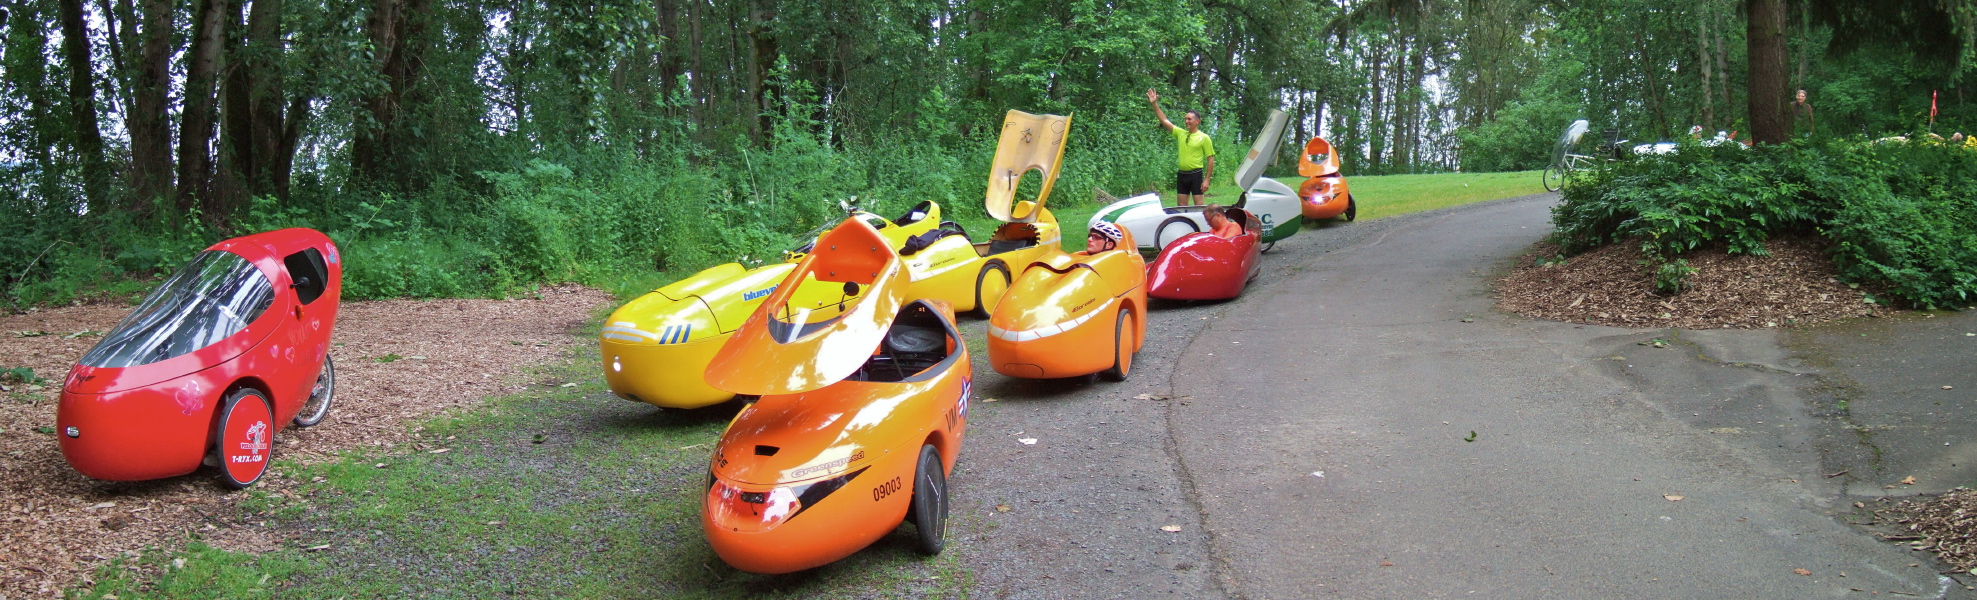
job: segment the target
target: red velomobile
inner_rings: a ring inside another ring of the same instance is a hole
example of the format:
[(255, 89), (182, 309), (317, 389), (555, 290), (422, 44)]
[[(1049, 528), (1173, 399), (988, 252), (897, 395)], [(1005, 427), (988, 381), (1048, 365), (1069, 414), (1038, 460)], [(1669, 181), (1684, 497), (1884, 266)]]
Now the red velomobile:
[(1148, 297), (1175, 300), (1217, 300), (1237, 297), (1260, 270), (1260, 250), (1259, 235), (1262, 225), (1255, 216), (1241, 209), (1227, 208), (1224, 212), (1228, 218), (1241, 226), (1242, 232), (1233, 238), (1223, 238), (1207, 232), (1186, 235), (1169, 244), (1148, 266)]
[(204, 464), (218, 464), (222, 481), (237, 488), (254, 484), (267, 469), (273, 434), (291, 422), (301, 427), (318, 423), (328, 411), (336, 378), (327, 351), (339, 304), (341, 267), (337, 249), (328, 237), (310, 229), (287, 229), (227, 240), (211, 246), (156, 288), (72, 368), (64, 383), (57, 414), (58, 439), (66, 460), (84, 476), (121, 482), (186, 475)]

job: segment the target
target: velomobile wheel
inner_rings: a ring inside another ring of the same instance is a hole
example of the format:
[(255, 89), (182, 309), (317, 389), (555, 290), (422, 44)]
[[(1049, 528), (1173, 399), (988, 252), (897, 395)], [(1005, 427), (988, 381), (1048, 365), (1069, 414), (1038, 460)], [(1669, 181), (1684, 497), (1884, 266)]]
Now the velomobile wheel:
[(1009, 287), (1012, 280), (1008, 268), (1000, 260), (992, 260), (979, 273), (975, 291), (976, 313), (985, 318), (988, 317)]
[(1273, 240), (1265, 243), (1259, 253), (1266, 253), (1274, 248), (1275, 240)]
[(301, 411), (294, 418), (293, 423), (299, 427), (308, 427), (318, 424), (325, 417), (333, 399), (336, 381), (333, 360), (326, 355), (323, 367)]
[(1350, 222), (1356, 220), (1356, 201), (1348, 194), (1347, 196), (1348, 206), (1343, 214), (1346, 221)]
[[(1200, 231), (1197, 225), (1191, 220), (1185, 217), (1176, 216), (1169, 218), (1161, 223), (1156, 230), (1154, 239), (1156, 247), (1162, 249), (1169, 243), (1182, 236)], [(1172, 226), (1176, 231), (1172, 236), (1168, 234)], [(1182, 227), (1186, 231), (1179, 231)]]
[(242, 388), (227, 397), (221, 408), (217, 441), (222, 481), (237, 490), (254, 484), (265, 473), (269, 459), (273, 431), (271, 407), (267, 399), (260, 391), (251, 388)]
[(923, 445), (915, 473), (910, 515), (917, 530), (919, 551), (929, 555), (938, 554), (944, 547), (944, 532), (948, 509), (948, 502), (944, 469), (938, 452), (933, 445)]
[(1131, 341), (1126, 339), (1132, 324), (1132, 312), (1121, 309), (1115, 324), (1115, 365), (1100, 373), (1104, 379), (1115, 382), (1124, 382), (1130, 374), (1131, 364), (1134, 352), (1131, 346)]

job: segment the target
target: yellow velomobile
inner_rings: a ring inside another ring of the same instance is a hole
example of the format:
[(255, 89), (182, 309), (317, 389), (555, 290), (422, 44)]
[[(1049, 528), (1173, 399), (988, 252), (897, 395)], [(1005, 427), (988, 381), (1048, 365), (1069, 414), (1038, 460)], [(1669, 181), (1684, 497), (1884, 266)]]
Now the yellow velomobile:
[[(806, 245), (786, 253), (786, 262), (748, 269), (736, 262), (715, 266), (649, 293), (622, 306), (607, 319), (599, 337), (606, 383), (619, 397), (667, 408), (699, 408), (733, 399), (734, 394), (707, 385), (703, 373), (716, 352), (777, 287), (806, 254), (825, 229), (821, 228), (805, 235)], [(873, 226), (896, 250), (916, 236), (935, 230), (940, 221), (939, 207), (924, 201), (896, 220), (847, 207), (848, 216)], [(796, 290), (790, 304), (824, 312), (841, 302), (842, 291), (837, 285), (803, 286)]]
[[(957, 226), (945, 226), (907, 241), (900, 250), (910, 282), (906, 294), (913, 299), (936, 299), (948, 302), (956, 312), (972, 310), (983, 316), (990, 315), (1013, 279), (1013, 267), (1021, 268), (1043, 256), (1061, 252), (1061, 232), (1055, 218), (1044, 206), (1056, 179), (1067, 139), (1071, 116), (1034, 115), (1010, 109), (1006, 116), (988, 182), (985, 203), (987, 214), (1003, 222), (987, 242), (975, 243)], [(1041, 188), (1035, 200), (1016, 200), (1016, 193), (1021, 177), (1033, 170), (1041, 173)]]
[(1003, 375), (1026, 378), (1060, 378), (1099, 374), (1112, 381), (1122, 381), (1129, 375), (1133, 357), (1145, 339), (1146, 265), (1129, 232), (1110, 223), (1094, 225), (1109, 228), (1109, 235), (1093, 231), (1093, 248), (1106, 236), (1113, 245), (1111, 249), (1073, 253), (1055, 253), (1028, 264), (988, 321), (988, 354), (992, 368)]

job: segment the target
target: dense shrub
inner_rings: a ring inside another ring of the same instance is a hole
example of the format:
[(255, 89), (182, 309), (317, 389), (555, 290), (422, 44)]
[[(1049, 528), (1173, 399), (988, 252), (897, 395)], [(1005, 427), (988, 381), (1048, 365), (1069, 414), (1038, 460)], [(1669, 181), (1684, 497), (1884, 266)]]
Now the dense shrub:
[[(731, 260), (752, 264), (778, 260), (800, 234), (837, 217), (843, 199), (890, 216), (926, 199), (939, 202), (950, 218), (979, 218), (999, 128), (979, 126), (971, 136), (947, 125), (885, 139), (833, 143), (818, 123), (781, 120), (764, 146), (740, 142), (724, 153), (697, 147), (658, 148), (638, 155), (603, 149), (535, 150), (502, 168), (483, 170), (459, 180), (439, 178), (417, 192), (384, 193), (315, 182), (298, 186), (290, 199), (256, 198), (244, 213), (224, 220), (174, 214), (164, 206), (148, 215), (37, 213), (30, 198), (0, 198), (0, 218), (29, 225), (0, 239), (0, 293), (18, 305), (57, 303), (88, 296), (135, 297), (209, 244), (226, 237), (287, 227), (314, 227), (336, 240), (346, 257), (344, 295), (349, 298), (499, 296), (544, 283), (577, 281), (621, 291)], [(1142, 114), (1131, 119), (1076, 119), (1051, 206), (1062, 208), (1090, 202), (1094, 187), (1123, 195), (1172, 177), (1172, 143)], [(1239, 139), (1217, 138), (1223, 148), (1238, 148)], [(1036, 193), (1035, 176), (1026, 178), (1026, 193)]]
[(1563, 203), (1554, 209), (1555, 241), (1570, 253), (1636, 238), (1658, 274), (1666, 276), (1680, 270), (1663, 268), (1684, 252), (1718, 244), (1731, 253), (1763, 254), (1763, 240), (1781, 233), (1817, 234), (1829, 239), (1834, 260), (1850, 283), (1881, 283), (1895, 296), (1921, 307), (1966, 306), (1977, 294), (1977, 152), (1935, 143), (1874, 144), (1853, 140), (1752, 148), (1688, 146), (1671, 155), (1642, 157), (1606, 166), (1566, 185)]

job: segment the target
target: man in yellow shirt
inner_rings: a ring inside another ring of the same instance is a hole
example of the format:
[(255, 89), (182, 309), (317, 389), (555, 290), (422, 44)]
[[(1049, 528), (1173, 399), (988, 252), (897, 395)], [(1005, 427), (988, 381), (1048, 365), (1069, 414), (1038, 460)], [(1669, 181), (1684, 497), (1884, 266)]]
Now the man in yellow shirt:
[(1206, 133), (1200, 131), (1201, 118), (1196, 111), (1187, 111), (1184, 116), (1185, 129), (1178, 127), (1167, 118), (1158, 103), (1158, 96), (1154, 89), (1148, 88), (1146, 95), (1162, 127), (1174, 136), (1178, 147), (1176, 189), (1178, 206), (1202, 205), (1213, 174), (1215, 153), (1212, 140)]

